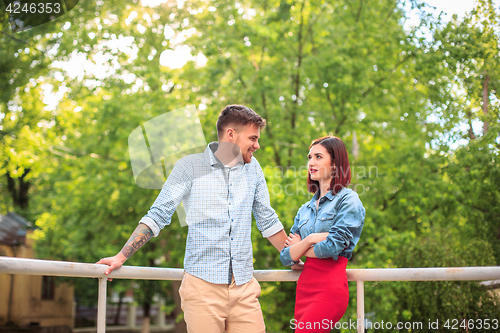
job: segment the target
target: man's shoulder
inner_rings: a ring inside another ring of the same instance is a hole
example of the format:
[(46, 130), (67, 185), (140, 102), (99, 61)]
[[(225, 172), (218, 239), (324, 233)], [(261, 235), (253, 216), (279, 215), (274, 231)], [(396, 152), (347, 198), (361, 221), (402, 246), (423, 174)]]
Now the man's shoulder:
[(250, 165), (260, 165), (260, 164), (254, 155), (253, 157), (252, 155)]
[(261, 171), (262, 171), (262, 168), (258, 160), (257, 160), (253, 155), (249, 164), (248, 162), (248, 166), (253, 169), (257, 169)]
[(195, 154), (190, 154), (183, 157), (179, 159), (176, 163), (176, 165), (183, 166), (194, 164), (196, 164), (204, 161), (204, 153), (197, 153)]

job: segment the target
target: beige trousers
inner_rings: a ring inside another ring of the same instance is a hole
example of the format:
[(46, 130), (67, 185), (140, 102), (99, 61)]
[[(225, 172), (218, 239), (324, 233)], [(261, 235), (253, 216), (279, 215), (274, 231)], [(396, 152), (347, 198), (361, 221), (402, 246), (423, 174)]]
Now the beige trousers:
[(230, 285), (224, 284), (214, 284), (207, 282), (188, 273), (185, 273), (179, 290), (181, 301), (181, 306), (189, 333), (265, 333), (265, 326), (260, 305), (258, 298), (261, 293), (260, 285), (254, 277), (248, 283), (238, 286), (235, 284), (234, 275)]

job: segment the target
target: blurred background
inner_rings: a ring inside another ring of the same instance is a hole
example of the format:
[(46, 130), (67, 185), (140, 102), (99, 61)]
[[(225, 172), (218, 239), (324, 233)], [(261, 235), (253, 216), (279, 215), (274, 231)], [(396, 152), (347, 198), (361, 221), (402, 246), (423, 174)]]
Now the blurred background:
[[(308, 148), (313, 139), (327, 134), (341, 137), (348, 147), (352, 171), (352, 188), (357, 191), (367, 211), (364, 230), (348, 268), (495, 266), (500, 260), (500, 112), (499, 3), (495, 1), (298, 0), (100, 1), (75, 2), (67, 13), (47, 23), (17, 32), (11, 28), (12, 21), (2, 4), (0, 48), (0, 255), (93, 263), (119, 251), (160, 191), (141, 188), (135, 184), (128, 149), (128, 135), (153, 117), (194, 104), (207, 142), (217, 140), (215, 122), (226, 104), (245, 104), (267, 119), (268, 125), (261, 135), (261, 149), (254, 154), (264, 169), (272, 203), (288, 233), (298, 208), (312, 197), (306, 191), (306, 168)], [(366, 282), (365, 305), (367, 320), (396, 322), (500, 318), (499, 297), (494, 284), (487, 288), (475, 282)], [(57, 327), (64, 331), (96, 325), (91, 314), (97, 301), (97, 281), (90, 279), (60, 279), (4, 275), (0, 275), (0, 324), (10, 329)], [(109, 324), (139, 327), (145, 317), (158, 327), (165, 321), (175, 332), (185, 332), (177, 293), (179, 282), (114, 280), (109, 286)], [(127, 261), (128, 265), (182, 268), (187, 230), (175, 218), (171, 224)], [(289, 332), (295, 300), (295, 282), (265, 282), (260, 299), (268, 332)], [(282, 269), (278, 254), (253, 226), (254, 265), (255, 269)], [(350, 282), (350, 305), (342, 320), (356, 319), (356, 287)], [(129, 323), (124, 313), (141, 313), (139, 320)]]

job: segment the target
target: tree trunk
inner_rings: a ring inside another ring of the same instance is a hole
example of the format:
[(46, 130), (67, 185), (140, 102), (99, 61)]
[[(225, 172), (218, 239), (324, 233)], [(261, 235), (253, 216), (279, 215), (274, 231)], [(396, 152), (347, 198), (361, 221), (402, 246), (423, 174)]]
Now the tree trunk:
[(486, 119), (488, 108), (489, 95), (488, 84), (490, 78), (489, 75), (486, 75), (485, 78), (483, 85), (483, 103), (482, 107), (483, 111), (483, 114), (485, 118), (483, 125), (483, 133), (484, 135), (487, 131), (488, 127), (488, 123)]
[(125, 293), (126, 292), (120, 292), (119, 295), (119, 301), (117, 306), (117, 310), (114, 321), (114, 325), (119, 325), (119, 319), (121, 311), (121, 309), (123, 302), (123, 297)]
[(356, 161), (358, 159), (359, 155), (359, 146), (357, 138), (356, 131), (353, 131), (353, 135), (352, 146), (353, 144), (352, 151), (352, 155), (353, 157), (351, 163)]
[(9, 173), (6, 174), (8, 183), (8, 189), (11, 193), (13, 200), (14, 206), (25, 210), (28, 206), (28, 194), (30, 183), (24, 180), (24, 179), (30, 171), (30, 168), (24, 170), (24, 172), (22, 176), (18, 178), (12, 178)]
[(469, 110), (467, 113), (468, 118), (468, 122), (469, 128), (468, 132), (470, 140), (474, 140), (476, 138), (474, 132), (473, 133), (472, 120), (472, 112)]
[(150, 311), (151, 305), (148, 300), (143, 305), (144, 313), (142, 325), (141, 329), (141, 333), (150, 333)]

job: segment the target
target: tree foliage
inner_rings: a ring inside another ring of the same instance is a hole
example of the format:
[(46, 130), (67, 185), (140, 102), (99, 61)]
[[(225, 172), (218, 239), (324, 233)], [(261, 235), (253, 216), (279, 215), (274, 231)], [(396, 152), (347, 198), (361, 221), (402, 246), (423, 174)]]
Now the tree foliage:
[[(499, 96), (498, 15), (490, 0), (479, 0), (476, 9), (463, 18), (455, 17), (446, 23), (418, 1), (265, 1), (188, 0), (182, 3), (168, 2), (150, 8), (138, 2), (84, 2), (51, 23), (15, 35), (7, 31), (6, 16), (2, 17), (0, 72), (0, 145), (0, 209), (4, 212), (15, 209), (37, 223), (36, 242), (40, 258), (91, 262), (117, 253), (159, 192), (140, 188), (134, 183), (127, 143), (128, 135), (138, 126), (157, 116), (190, 104), (196, 105), (207, 142), (216, 140), (215, 124), (219, 111), (227, 104), (246, 104), (268, 120), (256, 157), (263, 166), (272, 202), (287, 232), (300, 205), (311, 198), (305, 187), (307, 150), (311, 140), (330, 133), (343, 139), (349, 149), (353, 178), (351, 187), (358, 192), (367, 212), (364, 231), (348, 268), (401, 267), (432, 267), (494, 265), (500, 260)], [(385, 321), (438, 319), (453, 314), (475, 319), (476, 313), (499, 314), (490, 297), (474, 283), (414, 283), (366, 283), (366, 308), (371, 317)], [(130, 259), (126, 264), (182, 267), (186, 231), (175, 217), (171, 225)], [(294, 283), (263, 283), (261, 302), (269, 332), (287, 331), (294, 312)], [(253, 229), (254, 266), (258, 269), (281, 269), (277, 251)], [(172, 64), (173, 50), (187, 46), (192, 56), (181, 69)], [(139, 288), (137, 298), (147, 303), (159, 286)], [(350, 284), (351, 301), (344, 319), (355, 319), (355, 285)], [(405, 23), (411, 9), (420, 13), (420, 24), (409, 28)], [(166, 287), (165, 298), (172, 302), (176, 284)], [(437, 306), (444, 306), (445, 312), (436, 312)]]

